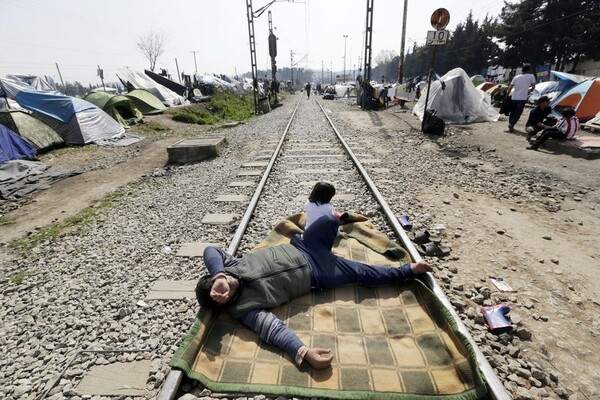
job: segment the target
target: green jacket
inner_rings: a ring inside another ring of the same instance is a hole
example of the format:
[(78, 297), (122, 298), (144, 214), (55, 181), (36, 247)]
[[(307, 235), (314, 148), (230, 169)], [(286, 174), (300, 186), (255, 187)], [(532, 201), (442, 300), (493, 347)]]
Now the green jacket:
[(292, 244), (284, 244), (263, 249), (244, 255), (238, 265), (224, 268), (227, 273), (237, 278), (240, 282), (239, 292), (232, 304), (227, 307), (227, 311), (233, 318), (238, 319), (248, 312), (257, 309), (268, 309), (276, 307), (308, 293), (311, 288), (311, 280), (309, 267), (306, 259)]

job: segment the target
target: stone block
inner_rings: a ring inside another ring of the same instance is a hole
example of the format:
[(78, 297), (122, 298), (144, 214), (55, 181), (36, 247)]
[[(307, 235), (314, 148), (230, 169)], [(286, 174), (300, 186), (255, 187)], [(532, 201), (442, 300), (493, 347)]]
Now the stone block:
[(225, 145), (225, 141), (223, 137), (213, 137), (211, 138), (193, 138), (183, 139), (170, 146), (167, 148), (168, 158), (168, 162), (174, 164), (183, 164), (201, 161), (202, 160), (218, 156)]

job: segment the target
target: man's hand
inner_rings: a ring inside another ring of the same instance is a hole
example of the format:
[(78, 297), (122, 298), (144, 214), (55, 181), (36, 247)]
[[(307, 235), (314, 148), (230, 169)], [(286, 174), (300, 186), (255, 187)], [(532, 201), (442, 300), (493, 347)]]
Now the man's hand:
[(417, 275), (427, 272), (431, 272), (433, 270), (431, 265), (427, 262), (423, 260), (419, 261), (419, 262), (411, 264), (411, 268), (414, 274)]
[(213, 300), (219, 304), (223, 304), (227, 302), (230, 298), (230, 290), (229, 283), (225, 275), (221, 275), (215, 280), (211, 289), (210, 295)]
[(318, 369), (322, 369), (330, 366), (333, 359), (333, 355), (330, 349), (318, 348), (310, 348), (304, 358), (313, 368)]

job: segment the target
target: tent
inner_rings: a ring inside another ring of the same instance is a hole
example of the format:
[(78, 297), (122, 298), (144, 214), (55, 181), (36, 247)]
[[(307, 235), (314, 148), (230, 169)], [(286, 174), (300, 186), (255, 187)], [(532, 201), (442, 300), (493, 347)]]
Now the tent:
[(486, 82), (488, 81), (481, 83), (475, 87), (477, 87), (477, 89), (483, 90), (481, 91), (487, 92), (488, 89), (494, 86), (495, 86), (493, 82)]
[(103, 140), (115, 139), (121, 137), (125, 132), (124, 128), (98, 107), (84, 100), (58, 94), (24, 90), (18, 93), (16, 99), (19, 104), (31, 111), (43, 121), (58, 132), (66, 144), (76, 144), (81, 145)]
[(64, 141), (56, 131), (46, 124), (31, 114), (24, 111), (16, 110), (6, 110), (0, 110), (0, 123), (18, 134), (29, 142), (38, 150), (42, 150), (47, 149), (61, 145), (64, 145)]
[(117, 75), (124, 85), (129, 88), (133, 87), (135, 89), (145, 89), (149, 91), (168, 107), (172, 106), (185, 104), (186, 100), (181, 96), (170, 89), (156, 82), (142, 72), (130, 67), (125, 67), (120, 69)]
[(158, 98), (148, 91), (143, 89), (136, 89), (131, 91), (124, 96), (133, 102), (134, 106), (145, 115), (149, 115), (161, 113), (167, 110), (165, 106)]
[(164, 76), (155, 73), (149, 70), (144, 70), (145, 74), (157, 83), (173, 91), (182, 97), (187, 98), (187, 89), (185, 86), (175, 82), (171, 80)]
[[(447, 123), (453, 123), (458, 124), (476, 122), (491, 121), (499, 114), (491, 107), (489, 95), (480, 90), (475, 87), (463, 69), (459, 68), (455, 68), (447, 73), (438, 80), (432, 83), (430, 88), (428, 109), (433, 109), (437, 111), (437, 116), (441, 118)], [(427, 93), (423, 92), (413, 109), (413, 113), (421, 119), (423, 118)]]
[(36, 152), (35, 148), (21, 137), (11, 130), (3, 125), (0, 125), (0, 164), (11, 160), (30, 159), (35, 158)]
[(489, 87), (489, 88), (485, 90), (485, 92), (491, 95), (493, 95), (497, 92), (502, 89), (508, 89), (508, 85), (500, 83)]
[(477, 86), (486, 81), (486, 79), (481, 75), (475, 75), (470, 78), (470, 79), (474, 86)]
[(575, 86), (563, 93), (550, 104), (555, 114), (559, 114), (562, 109), (572, 107), (576, 112), (575, 116), (579, 118), (580, 122), (585, 122), (593, 118), (600, 110), (600, 78), (584, 81)]
[(100, 108), (123, 126), (127, 126), (142, 119), (142, 114), (133, 103), (130, 99), (124, 96), (110, 94), (105, 92), (90, 92), (83, 98), (86, 100)]

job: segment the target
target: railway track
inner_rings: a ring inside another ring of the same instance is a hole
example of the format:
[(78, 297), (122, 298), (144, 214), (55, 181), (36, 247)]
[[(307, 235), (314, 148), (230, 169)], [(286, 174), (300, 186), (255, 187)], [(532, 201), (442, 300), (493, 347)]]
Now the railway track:
[[(296, 105), (284, 130), (278, 140), (266, 142), (254, 161), (243, 165), (236, 179), (243, 179), (231, 183), (228, 187), (249, 187), (255, 190), (246, 206), (229, 204), (227, 210), (243, 215), (236, 230), (228, 243), (221, 243), (232, 254), (242, 254), (254, 248), (267, 234), (275, 223), (287, 216), (301, 211), (312, 186), (318, 181), (326, 181), (334, 184), (337, 193), (333, 200), (334, 206), (339, 211), (354, 211), (368, 216), (381, 231), (403, 244), (415, 261), (422, 259), (394, 215), (402, 211), (401, 205), (390, 205), (377, 187), (377, 173), (382, 170), (376, 159), (364, 145), (363, 138), (356, 136), (345, 137), (336, 127), (328, 115), (326, 107), (317, 100), (307, 100), (303, 96)], [(459, 331), (465, 335), (476, 350), (477, 360), (487, 383), (491, 399), (507, 399), (511, 398), (477, 346), (441, 289), (429, 273), (421, 278), (451, 312), (458, 325)], [(161, 400), (171, 400), (175, 397), (186, 378), (177, 370), (171, 370), (157, 398)], [(252, 180), (260, 171), (258, 182)]]

